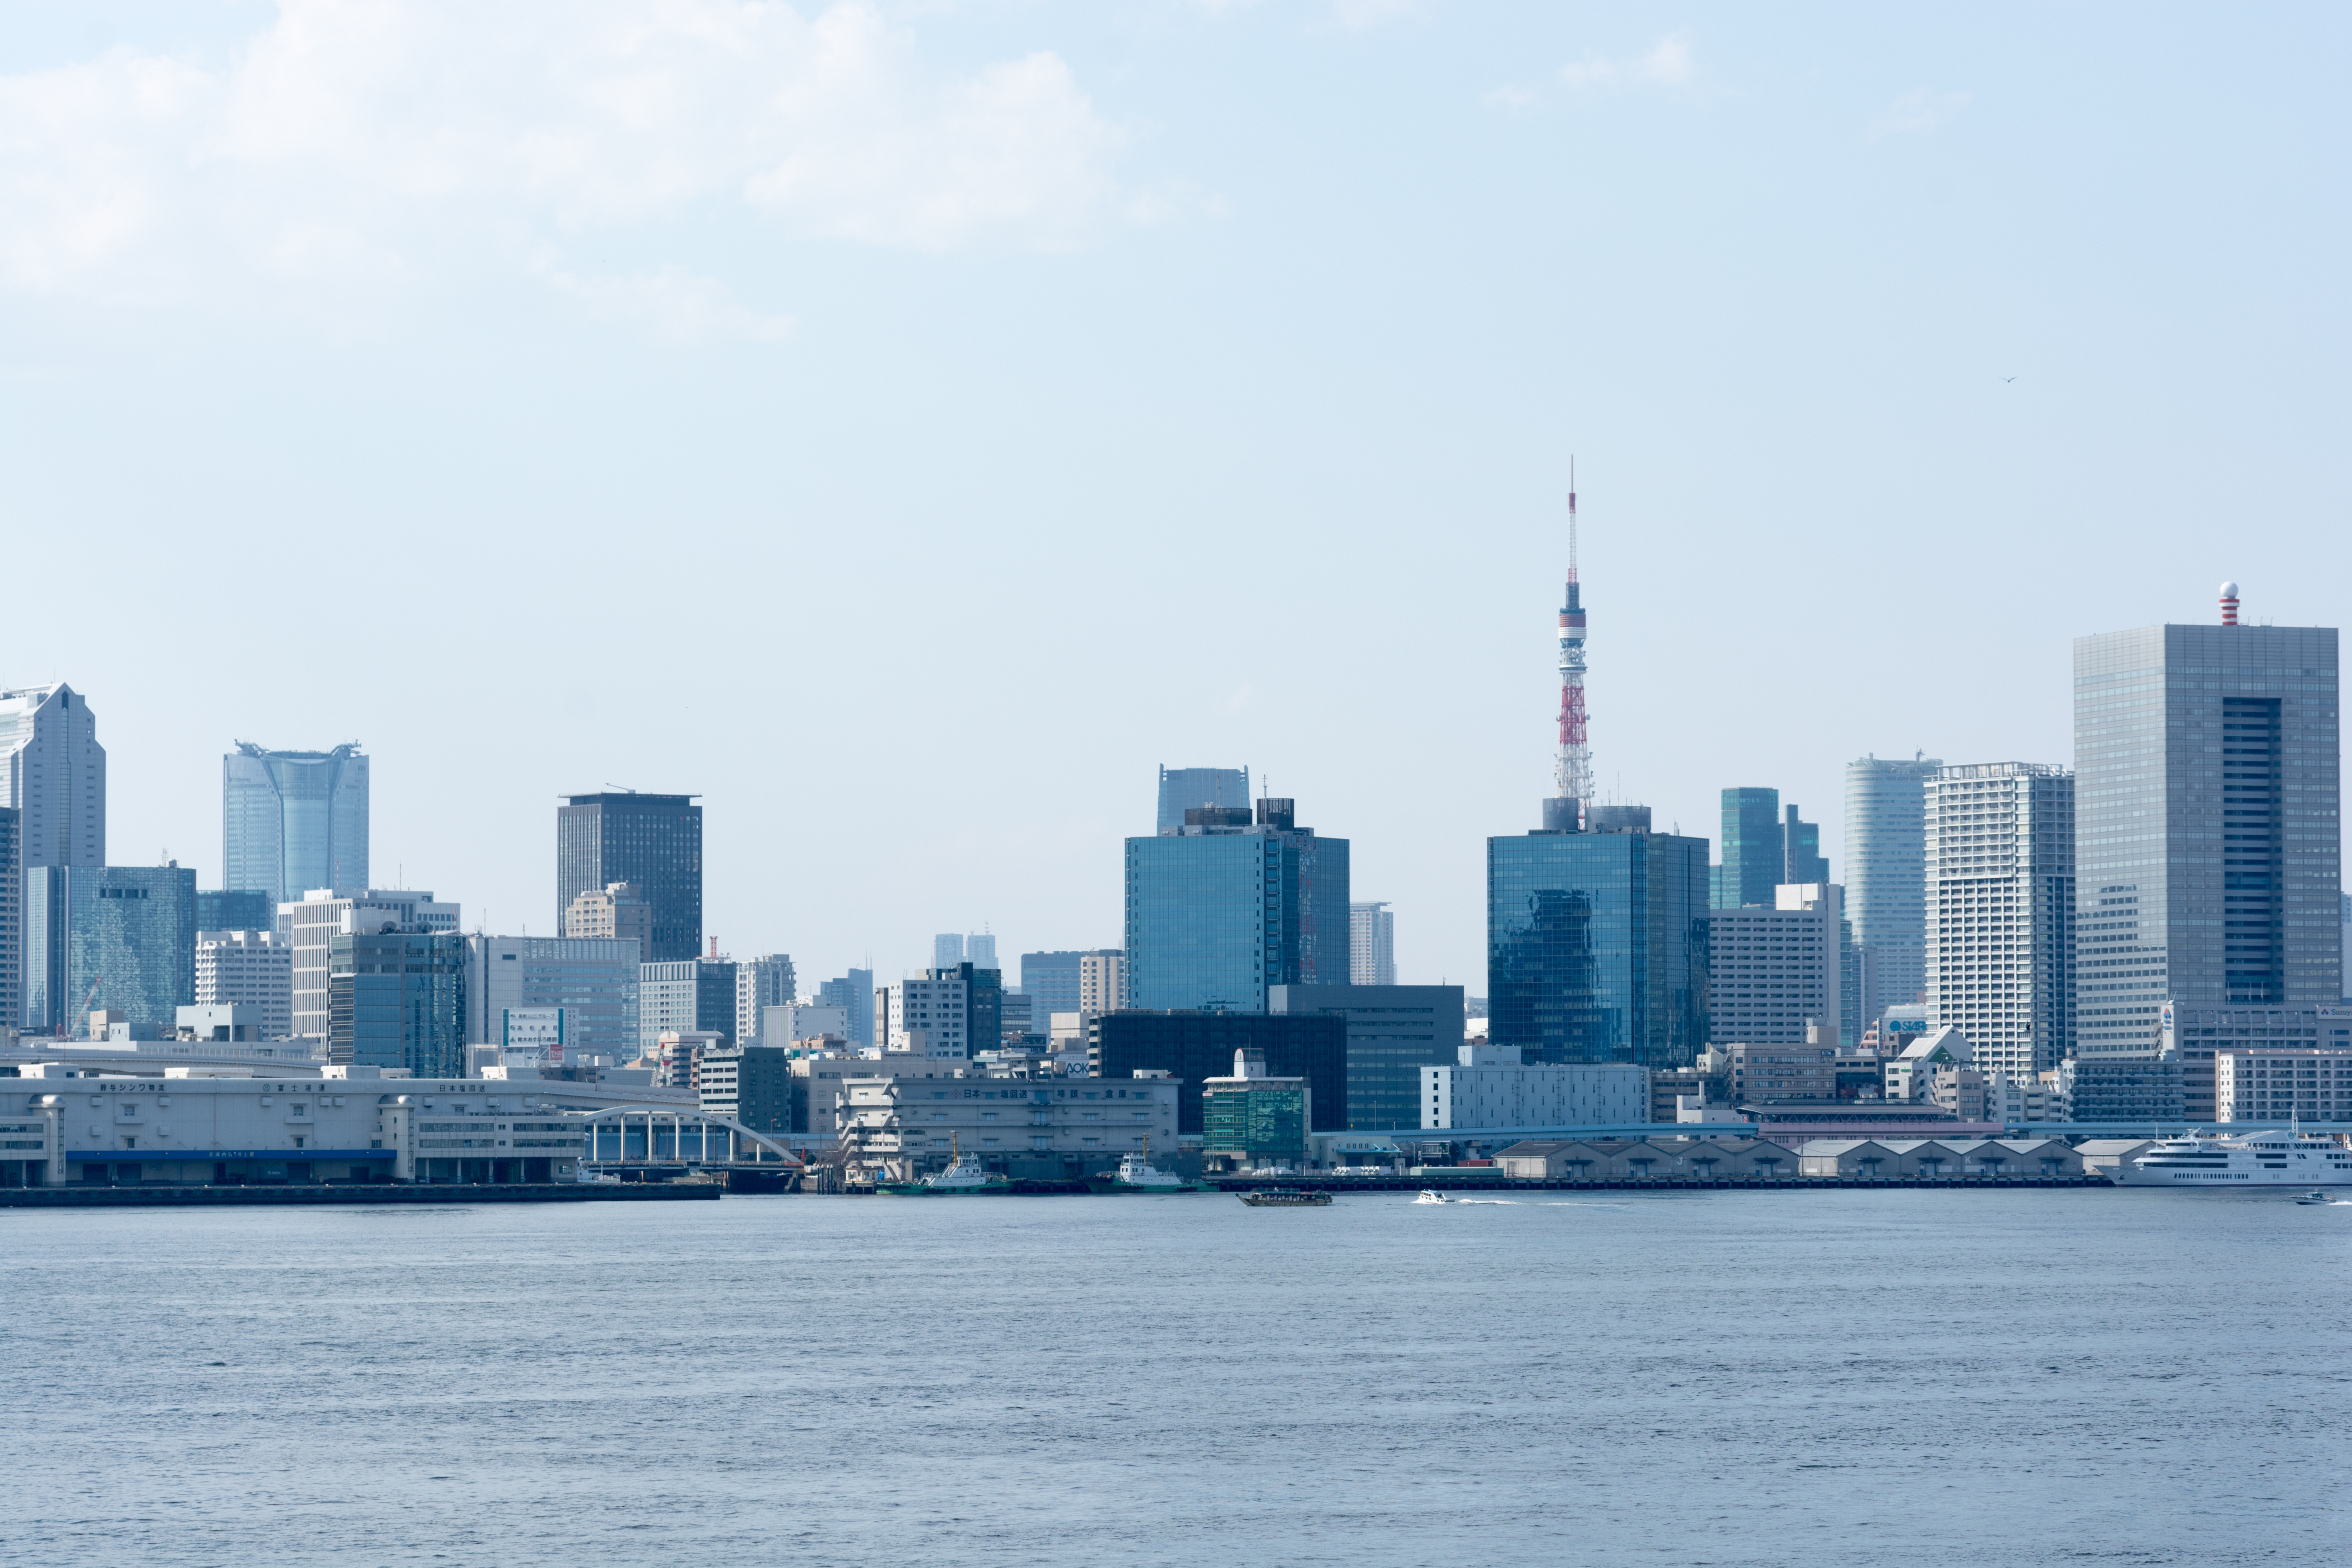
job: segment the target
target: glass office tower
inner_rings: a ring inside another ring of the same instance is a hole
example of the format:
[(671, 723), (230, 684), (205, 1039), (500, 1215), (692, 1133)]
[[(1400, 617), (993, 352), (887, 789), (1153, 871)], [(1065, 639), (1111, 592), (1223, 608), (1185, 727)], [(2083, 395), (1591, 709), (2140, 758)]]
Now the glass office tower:
[(1156, 831), (1182, 827), (1187, 809), (1207, 807), (1248, 809), (1251, 802), (1247, 768), (1169, 768), (1160, 766)]
[(650, 910), (650, 932), (644, 963), (682, 962), (702, 956), (702, 809), (693, 796), (619, 793), (569, 795), (558, 814), (559, 889), (556, 931), (575, 897), (621, 881), (633, 884)]
[(237, 742), (238, 751), (224, 757), (223, 824), (223, 887), (265, 889), (272, 904), (300, 900), (306, 891), (331, 888), (343, 892), (369, 886), (369, 761), (352, 742), (326, 752), (267, 751), (250, 742)]
[(2338, 672), (2336, 628), (2168, 624), (2079, 638), (2074, 642), (2077, 933), (2077, 1051), (2084, 1057), (2153, 1054), (2167, 1001), (2189, 1008), (2334, 1006), (2341, 997)]
[(1290, 799), (1260, 800), (1255, 820), (1241, 808), (1187, 808), (1188, 823), (1153, 837), (1126, 840), (1126, 1005), (1136, 1009), (1264, 1013), (1271, 984), (1343, 984), (1349, 983), (1350, 942), (1349, 842), (1297, 826)]
[(1708, 1037), (1708, 843), (1703, 838), (1641, 832), (1538, 833), (1487, 840), (1489, 1039), (1496, 1045), (1517, 1046), (1529, 1062), (1632, 1062), (1656, 1069), (1692, 1065)]
[(1848, 763), (1844, 831), (1845, 908), (1860, 953), (1860, 1009), (1852, 1018), (1856, 1027), (1865, 1030), (1878, 1023), (1887, 1006), (1916, 1003), (1924, 994), (1927, 923), (1925, 791), (1943, 763), (1920, 754), (1909, 760), (1866, 757)]
[(1777, 788), (1727, 788), (1721, 792), (1722, 860), (1711, 889), (1711, 903), (1720, 908), (1774, 907), (1776, 887), (1784, 879), (1785, 849)]
[(196, 896), (198, 931), (269, 931), (275, 928), (276, 900), (266, 890), (245, 889), (198, 889)]
[(66, 866), (36, 868), (26, 875), (26, 1027), (32, 1032), (78, 1037), (93, 1009), (122, 1013), (132, 1025), (175, 1028), (178, 1007), (194, 1004), (195, 872), (174, 866), (150, 868)]
[(328, 1058), (334, 1064), (404, 1068), (418, 1078), (462, 1078), (466, 1076), (465, 938), (460, 932), (395, 927), (373, 932), (335, 934), (330, 941)]

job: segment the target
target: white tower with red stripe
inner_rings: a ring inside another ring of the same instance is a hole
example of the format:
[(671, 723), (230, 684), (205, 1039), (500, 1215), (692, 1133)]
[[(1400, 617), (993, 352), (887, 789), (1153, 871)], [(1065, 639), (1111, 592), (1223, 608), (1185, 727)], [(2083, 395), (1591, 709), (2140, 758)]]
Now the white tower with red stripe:
[(1569, 554), (1565, 602), (1559, 613), (1557, 662), (1561, 682), (1555, 797), (1546, 801), (1542, 818), (1547, 830), (1580, 831), (1584, 810), (1593, 794), (1584, 690), (1586, 616), (1581, 602), (1577, 556), (1577, 500), (1572, 458), (1569, 499)]

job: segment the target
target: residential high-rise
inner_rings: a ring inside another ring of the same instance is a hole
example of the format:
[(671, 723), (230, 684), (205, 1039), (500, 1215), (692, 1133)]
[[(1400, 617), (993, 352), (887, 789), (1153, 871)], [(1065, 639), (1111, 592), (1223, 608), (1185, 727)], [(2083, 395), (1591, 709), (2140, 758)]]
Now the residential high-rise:
[(664, 1033), (715, 1035), (730, 1045), (735, 1043), (739, 996), (738, 966), (732, 960), (707, 957), (641, 963), (638, 996), (638, 1044), (642, 1056), (654, 1057)]
[(1488, 1033), (1491, 1044), (1517, 1046), (1529, 1062), (1627, 1061), (1655, 1069), (1692, 1065), (1708, 1033), (1708, 843), (1703, 838), (1634, 830), (1601, 833), (1539, 831), (1487, 839)]
[(466, 1077), (465, 937), (454, 931), (403, 926), (376, 910), (353, 910), (351, 927), (335, 931), (330, 940), (328, 1060), (335, 1064), (405, 1069), (414, 1077), (459, 1079)]
[(874, 1043), (874, 988), (872, 970), (852, 968), (844, 976), (820, 984), (815, 996), (820, 1005), (844, 1008), (848, 1026), (848, 1040), (857, 1047), (870, 1047)]
[(652, 910), (632, 883), (620, 882), (578, 893), (565, 910), (561, 934), (568, 938), (631, 941), (637, 942), (641, 954), (652, 946)]
[(2072, 1054), (2075, 898), (2075, 781), (2063, 766), (2011, 763), (1941, 768), (1925, 788), (1926, 864), (1930, 902), (1925, 987), (1931, 1026), (1956, 1026), (1968, 1037), (1976, 1068), (2026, 1081)]
[(1357, 985), (1393, 986), (1397, 982), (1393, 953), (1393, 914), (1385, 901), (1358, 902), (1350, 904), (1350, 984)]
[(235, 888), (214, 889), (199, 889), (196, 895), (197, 922), (199, 931), (259, 931), (274, 930), (278, 900), (262, 889)]
[(466, 1036), (467, 1044), (502, 1042), (501, 1019), (510, 1013), (541, 1013), (562, 1009), (566, 1060), (594, 1054), (624, 1063), (640, 1055), (641, 948), (634, 938), (581, 937), (509, 937), (471, 933), (464, 938)]
[(292, 1034), (325, 1040), (330, 1033), (331, 943), (336, 935), (386, 927), (454, 932), (458, 929), (461, 912), (458, 903), (436, 901), (431, 891), (370, 889), (341, 896), (323, 889), (308, 889), (301, 900), (279, 904), (275, 929), (292, 949)]
[(1709, 912), (1708, 1008), (1711, 1044), (1801, 1045), (1808, 1042), (1810, 1028), (1818, 1027), (1820, 1040), (1833, 1045), (1843, 1035), (1843, 993), (1840, 957), (1843, 889), (1833, 883), (1786, 884), (1776, 889), (1772, 908), (1717, 909)]
[(106, 752), (95, 738), (95, 719), (85, 700), (67, 685), (60, 683), (0, 691), (0, 805), (20, 812), (21, 865), (26, 868), (68, 866), (99, 867), (106, 864)]
[(1780, 885), (1828, 884), (1831, 880), (1828, 858), (1820, 852), (1820, 826), (1801, 820), (1799, 806), (1789, 805), (1785, 806), (1782, 836), (1784, 869)]
[(1068, 1009), (1089, 1014), (1117, 1011), (1127, 1005), (1128, 987), (1125, 954), (1118, 950), (1108, 950), (1081, 955), (1078, 973), (1079, 983), (1074, 1008)]
[(1711, 873), (1710, 902), (1715, 908), (1774, 907), (1774, 890), (1784, 879), (1786, 858), (1778, 789), (1737, 786), (1721, 791), (1721, 862)]
[(568, 795), (558, 815), (558, 924), (579, 894), (623, 881), (633, 885), (650, 908), (646, 963), (686, 962), (702, 955), (702, 810), (693, 795), (610, 792)]
[(1910, 760), (1863, 758), (1847, 766), (1844, 836), (1845, 905), (1862, 956), (1864, 981), (1862, 1028), (1874, 1026), (1888, 1006), (1916, 1003), (1924, 990), (1926, 933), (1924, 790), (1942, 763), (1921, 754)]
[(1171, 769), (1164, 765), (1160, 766), (1156, 831), (1183, 826), (1186, 810), (1205, 807), (1248, 809), (1251, 799), (1247, 767), (1234, 769), (1202, 767)]
[(2151, 1053), (2167, 1001), (2186, 1008), (2336, 1006), (2342, 995), (2337, 630), (2238, 625), (2235, 584), (2224, 584), (2221, 625), (2166, 625), (2081, 637), (2074, 642), (2077, 939), (2076, 1050), (2086, 1058)]
[(194, 972), (194, 1003), (199, 1005), (247, 1005), (259, 1010), (261, 1038), (282, 1039), (291, 1036), (292, 957), (290, 945), (270, 929), (200, 929), (196, 940)]
[(173, 865), (148, 868), (71, 865), (35, 868), (26, 876), (26, 973), (39, 984), (38, 994), (27, 997), (27, 1027), (37, 1032), (76, 1035), (92, 1009), (108, 1009), (137, 1026), (175, 1028), (178, 1006), (194, 1005), (195, 925), (194, 871)]
[(761, 1035), (764, 1008), (792, 1004), (799, 998), (793, 963), (788, 954), (775, 953), (737, 961), (737, 1005), (733, 1040), (740, 1046), (790, 1043), (765, 1041)]
[(1349, 974), (1349, 843), (1296, 826), (1292, 800), (1260, 799), (1255, 818), (1240, 808), (1189, 807), (1184, 825), (1126, 841), (1126, 1007), (1264, 1013), (1268, 984), (1341, 983)]
[(223, 883), (226, 888), (266, 889), (273, 904), (296, 900), (313, 889), (355, 891), (369, 886), (369, 761), (354, 741), (324, 752), (271, 751), (240, 741), (223, 760)]
[(936, 968), (877, 990), (874, 998), (876, 1039), (885, 1051), (932, 1058), (970, 1058), (976, 1050), (998, 1048), (998, 1031), (992, 1023), (982, 1034), (983, 1023), (973, 1008), (974, 972), (961, 963), (955, 966)]

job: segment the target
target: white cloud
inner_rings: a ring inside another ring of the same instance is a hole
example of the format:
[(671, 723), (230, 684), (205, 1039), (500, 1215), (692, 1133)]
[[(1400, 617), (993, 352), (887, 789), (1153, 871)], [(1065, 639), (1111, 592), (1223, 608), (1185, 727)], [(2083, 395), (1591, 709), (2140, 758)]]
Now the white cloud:
[(1873, 142), (1890, 135), (1927, 133), (1948, 121), (1970, 101), (1970, 95), (1964, 91), (1931, 92), (1926, 89), (1917, 89), (1898, 98), (1869, 123), (1865, 139)]
[(751, 0), (518, 0), (483, 7), (443, 0), (281, 0), (274, 21), (226, 60), (212, 63), (119, 48), (79, 65), (0, 77), (0, 287), (161, 303), (252, 290), (374, 290), (494, 264), (544, 278), (570, 295), (619, 314), (768, 336), (779, 319), (718, 304), (718, 284), (679, 269), (588, 284), (543, 259), (569, 241), (719, 210), (749, 211), (805, 234), (931, 251), (975, 246), (1057, 248), (1081, 244), (1122, 211), (1114, 168), (1124, 133), (1097, 112), (1060, 57), (1046, 51), (944, 79), (917, 59), (913, 39), (863, 0), (845, 0), (813, 16)]
[(1575, 90), (1597, 87), (1632, 86), (1685, 87), (1695, 79), (1696, 69), (1687, 33), (1678, 32), (1663, 37), (1652, 48), (1635, 58), (1617, 59), (1589, 56), (1585, 60), (1562, 67), (1560, 79)]

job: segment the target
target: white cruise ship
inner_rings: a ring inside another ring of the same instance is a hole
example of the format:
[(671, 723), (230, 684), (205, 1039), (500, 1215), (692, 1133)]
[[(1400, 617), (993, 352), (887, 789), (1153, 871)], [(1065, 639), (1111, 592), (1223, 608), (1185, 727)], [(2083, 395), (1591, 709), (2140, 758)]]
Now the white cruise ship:
[(2352, 1185), (2352, 1152), (2332, 1136), (2274, 1130), (2163, 1140), (2115, 1173), (2117, 1184), (2215, 1188), (2264, 1184), (2300, 1187)]

